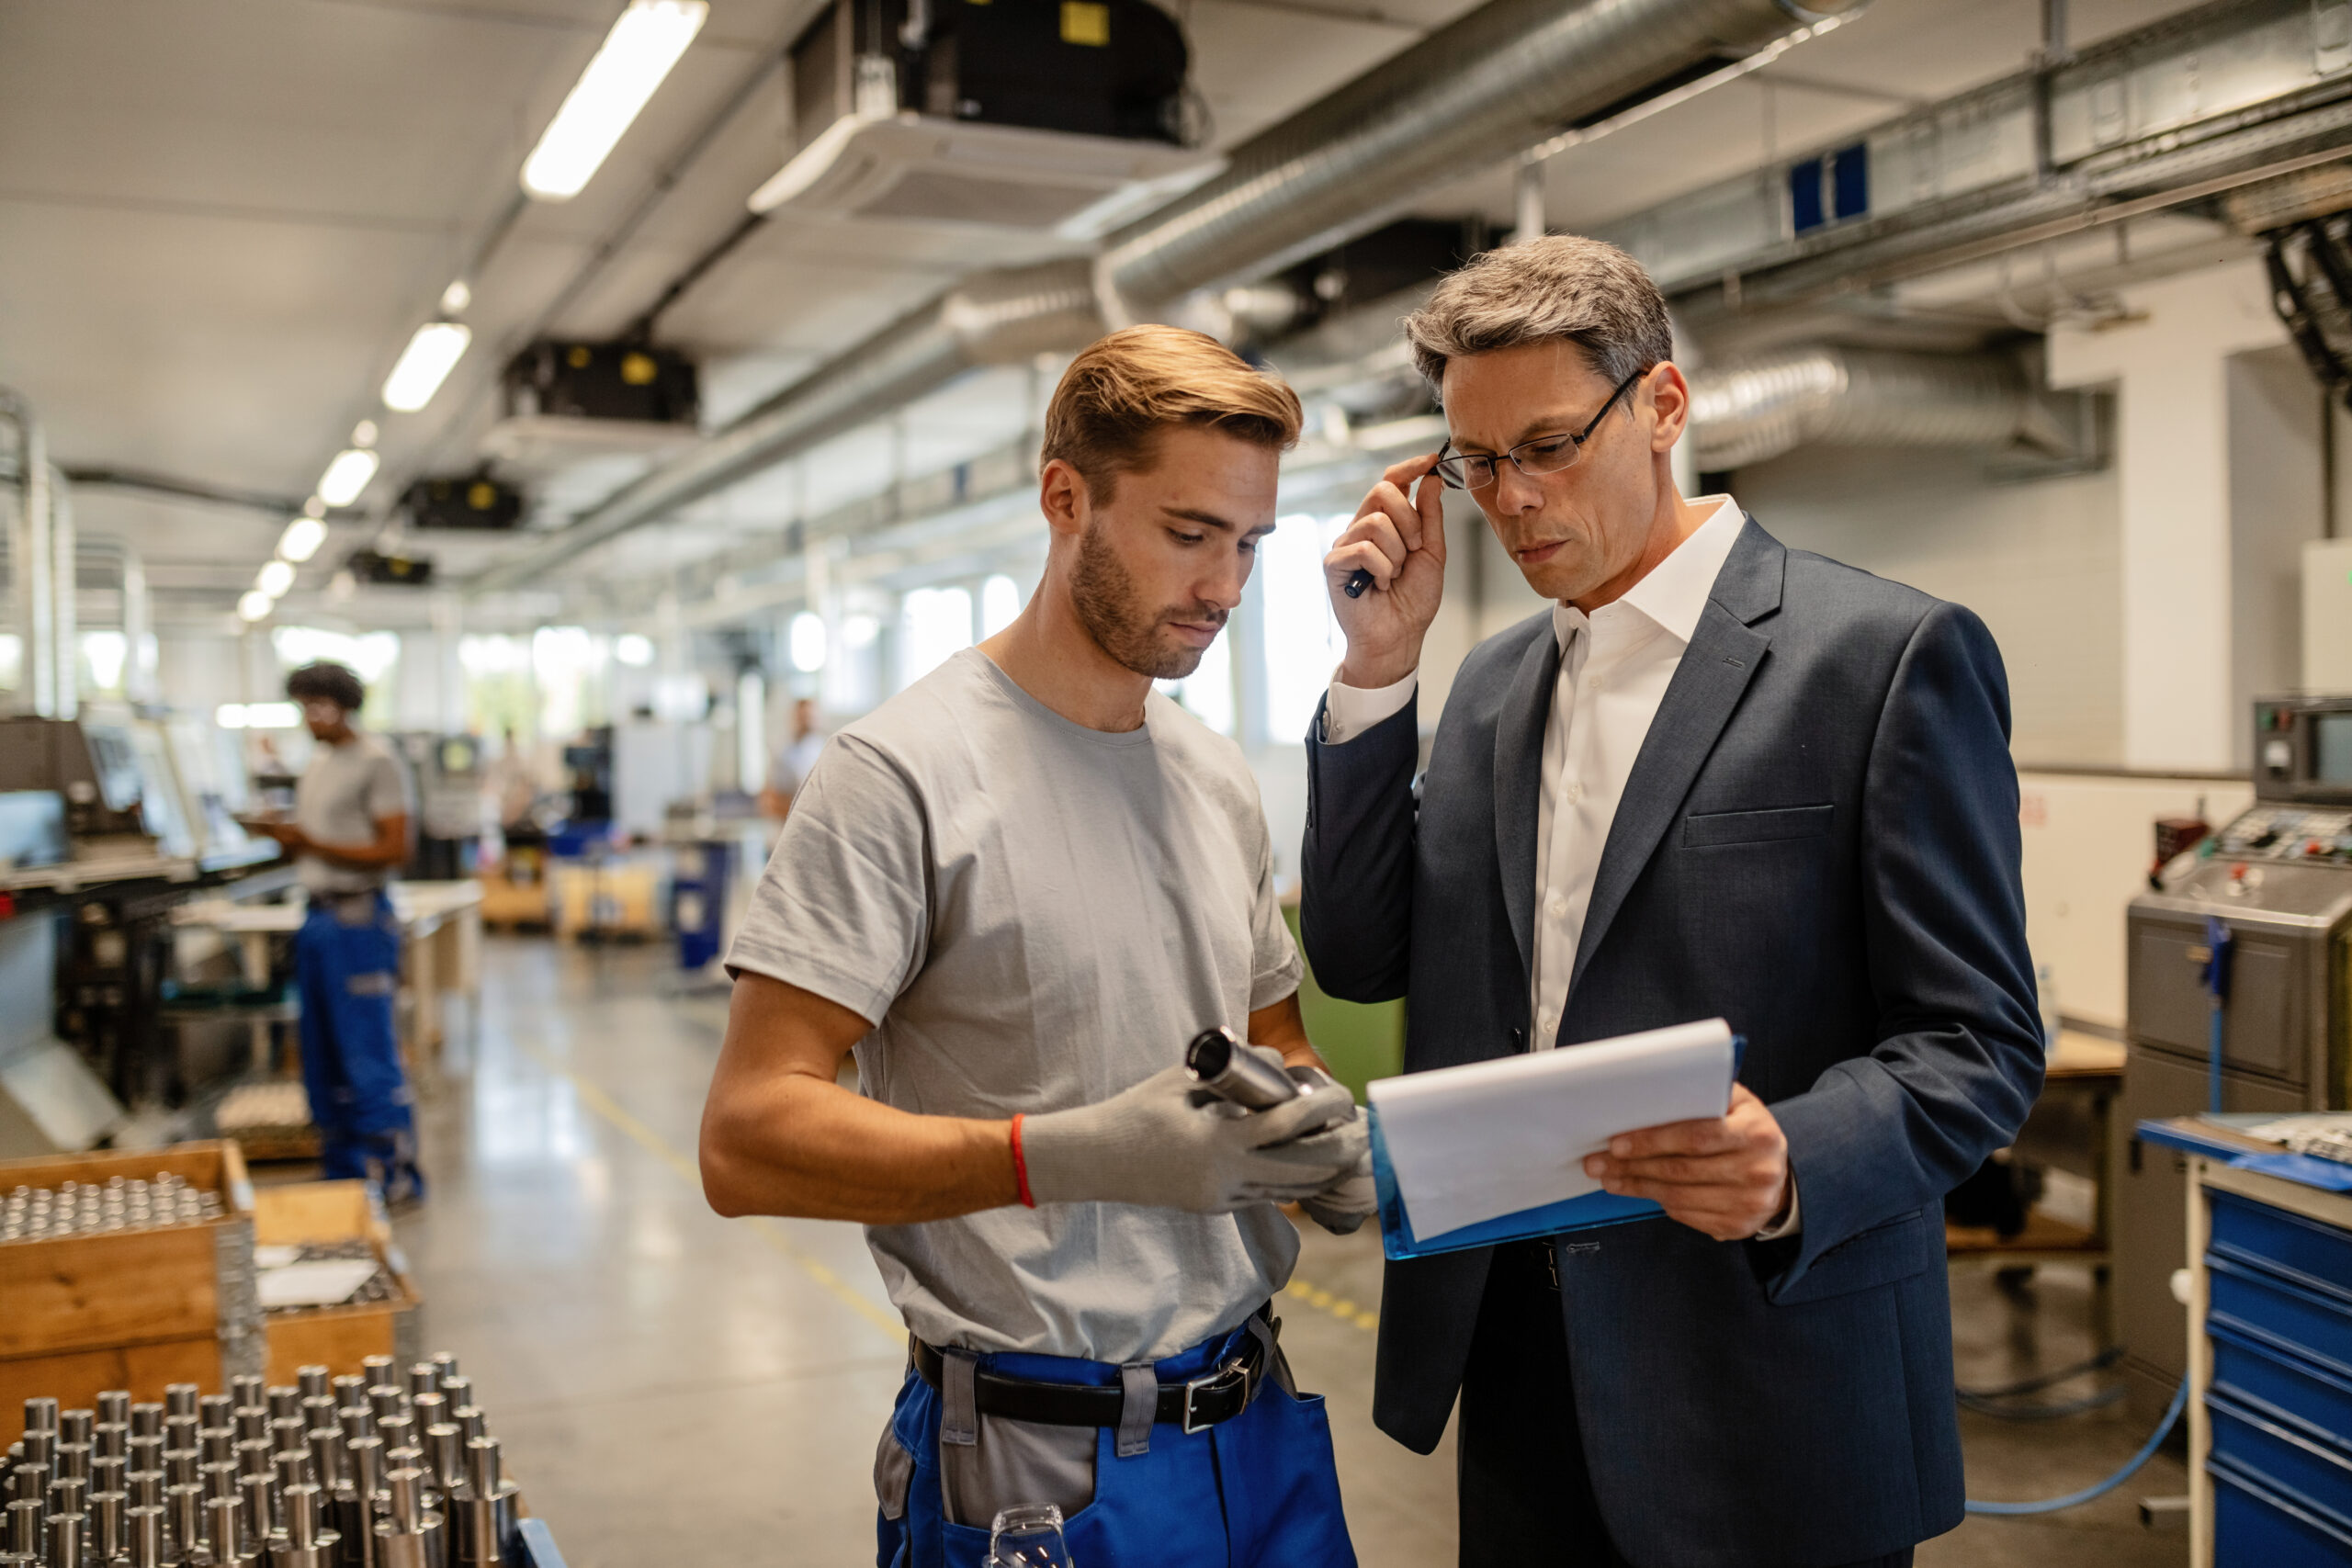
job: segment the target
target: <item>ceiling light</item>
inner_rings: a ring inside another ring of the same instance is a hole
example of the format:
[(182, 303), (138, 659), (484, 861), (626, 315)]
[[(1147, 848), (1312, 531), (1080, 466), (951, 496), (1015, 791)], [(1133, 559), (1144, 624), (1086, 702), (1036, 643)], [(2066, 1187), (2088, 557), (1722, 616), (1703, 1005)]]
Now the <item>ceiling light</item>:
[(640, 634), (625, 632), (615, 642), (615, 655), (622, 664), (635, 668), (642, 668), (652, 664), (656, 650), (650, 639)]
[(335, 507), (350, 505), (366, 488), (377, 470), (379, 459), (373, 450), (352, 448), (339, 453), (330, 464), (319, 482), (317, 493), (327, 506)]
[(542, 199), (564, 201), (582, 189), (698, 31), (708, 11), (705, 0), (631, 0), (557, 112), (522, 169), (522, 186), (530, 196)]
[(355, 426), (350, 438), (352, 446), (359, 447), (374, 447), (379, 433), (376, 423), (371, 420), (362, 420)]
[(278, 555), (286, 560), (298, 564), (307, 562), (315, 555), (329, 535), (326, 525), (316, 517), (303, 516), (291, 520), (283, 531), (277, 548)]
[(256, 622), (270, 615), (275, 602), (268, 595), (255, 589), (247, 591), (237, 602), (237, 613), (240, 618), (249, 623)]
[(795, 669), (803, 672), (813, 672), (821, 669), (826, 661), (827, 647), (827, 627), (820, 615), (805, 610), (795, 615), (789, 622), (788, 645), (790, 661)]
[(430, 321), (418, 328), (380, 389), (384, 404), (398, 412), (418, 412), (426, 406), (470, 344), (470, 329), (459, 322)]
[(271, 559), (260, 569), (255, 581), (254, 588), (274, 601), (283, 596), (293, 585), (296, 573), (293, 564), (282, 559)]
[(472, 299), (469, 286), (464, 278), (452, 280), (440, 298), (440, 310), (447, 315), (454, 316), (464, 312), (469, 306)]

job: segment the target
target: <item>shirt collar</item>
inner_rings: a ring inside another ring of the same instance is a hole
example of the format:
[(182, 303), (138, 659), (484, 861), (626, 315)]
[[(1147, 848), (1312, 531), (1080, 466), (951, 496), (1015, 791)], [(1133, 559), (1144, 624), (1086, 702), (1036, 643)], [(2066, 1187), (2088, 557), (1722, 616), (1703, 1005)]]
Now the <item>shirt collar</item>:
[[(1699, 498), (1695, 505), (1713, 502), (1713, 509), (1705, 522), (1614, 603), (1630, 608), (1687, 645), (1692, 637), (1714, 584), (1744, 524), (1744, 513), (1731, 495)], [(1565, 653), (1576, 631), (1589, 623), (1585, 614), (1566, 604), (1555, 604), (1552, 618), (1555, 637)]]

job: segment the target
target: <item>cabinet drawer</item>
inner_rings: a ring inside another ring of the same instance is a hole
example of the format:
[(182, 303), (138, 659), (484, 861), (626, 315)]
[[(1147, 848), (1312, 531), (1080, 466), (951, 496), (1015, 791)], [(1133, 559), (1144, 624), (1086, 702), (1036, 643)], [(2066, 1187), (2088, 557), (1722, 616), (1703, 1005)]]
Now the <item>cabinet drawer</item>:
[(2269, 1269), (2321, 1293), (2339, 1292), (2352, 1309), (2352, 1233), (2231, 1193), (2209, 1189), (2212, 1251), (2230, 1259)]
[(2209, 1324), (2214, 1391), (2324, 1445), (2334, 1443), (2352, 1459), (2352, 1380), (2339, 1377), (2226, 1327)]
[(2207, 1466), (2214, 1483), (2214, 1561), (2217, 1568), (2340, 1568), (2352, 1563), (2352, 1535), (2262, 1478), (2245, 1473), (2225, 1461), (2215, 1460)]
[(2259, 1342), (2309, 1359), (2338, 1376), (2352, 1380), (2352, 1303), (2296, 1285), (2281, 1277), (2209, 1252), (2206, 1260), (2210, 1297), (2209, 1321)]
[(2214, 1457), (2267, 1480), (2348, 1534), (2352, 1534), (2352, 1456), (2298, 1434), (2220, 1394), (2211, 1394), (2206, 1401), (2211, 1420), (2211, 1452)]

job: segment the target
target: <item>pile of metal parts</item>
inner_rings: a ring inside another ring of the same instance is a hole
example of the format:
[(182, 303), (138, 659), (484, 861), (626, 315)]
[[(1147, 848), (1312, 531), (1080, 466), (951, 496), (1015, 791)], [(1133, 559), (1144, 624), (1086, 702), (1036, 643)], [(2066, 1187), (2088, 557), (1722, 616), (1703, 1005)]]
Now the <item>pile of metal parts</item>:
[(183, 1177), (160, 1171), (152, 1181), (117, 1176), (101, 1184), (67, 1181), (54, 1189), (16, 1186), (0, 1203), (0, 1242), (47, 1239), (83, 1235), (112, 1234), (203, 1223), (220, 1218), (224, 1209), (219, 1193), (191, 1187)]
[(514, 1543), (517, 1487), (503, 1476), (501, 1454), (454, 1357), (445, 1353), (397, 1372), (390, 1357), (368, 1357), (362, 1375), (330, 1378), (324, 1367), (300, 1368), (299, 1387), (265, 1387), (260, 1377), (233, 1378), (230, 1394), (201, 1395), (194, 1383), (169, 1384), (164, 1404), (137, 1403), (122, 1390), (99, 1393), (96, 1410), (59, 1410), (56, 1399), (28, 1399), (23, 1437), (8, 1450), (0, 1568), (488, 1568), (520, 1561)]
[[(306, 1243), (282, 1249), (291, 1255), (283, 1260), (289, 1264), (328, 1261), (370, 1261), (376, 1264), (373, 1273), (349, 1295), (334, 1305), (365, 1304), (393, 1301), (401, 1295), (400, 1284), (390, 1270), (385, 1267), (373, 1244), (366, 1238), (355, 1237), (334, 1241)], [(325, 1306), (271, 1306), (266, 1309), (273, 1315), (330, 1309)], [(268, 1267), (258, 1256), (256, 1260), (266, 1275)]]

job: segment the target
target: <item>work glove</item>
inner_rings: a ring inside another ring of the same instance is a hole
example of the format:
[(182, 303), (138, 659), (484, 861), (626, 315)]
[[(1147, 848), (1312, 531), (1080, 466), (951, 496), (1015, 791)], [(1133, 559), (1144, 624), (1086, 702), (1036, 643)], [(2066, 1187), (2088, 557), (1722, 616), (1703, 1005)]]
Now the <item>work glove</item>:
[[(1377, 1201), (1370, 1152), (1368, 1119), (1351, 1106), (1351, 1118), (1329, 1129), (1357, 1151), (1355, 1160), (1331, 1185), (1299, 1201), (1301, 1209), (1318, 1225), (1334, 1235), (1348, 1235), (1361, 1227), (1364, 1220), (1376, 1212)], [(1328, 1073), (1310, 1065), (1288, 1067), (1288, 1075), (1310, 1094), (1329, 1084), (1337, 1087)]]
[(1023, 1118), (1020, 1139), (1031, 1194), (1036, 1202), (1102, 1201), (1214, 1213), (1235, 1212), (1259, 1203), (1299, 1201), (1326, 1190), (1354, 1166), (1361, 1151), (1352, 1100), (1342, 1087), (1329, 1082), (1283, 1104), (1253, 1113), (1222, 1101), (1195, 1103), (1193, 1082), (1180, 1065), (1162, 1071), (1110, 1099), (1092, 1105)]

